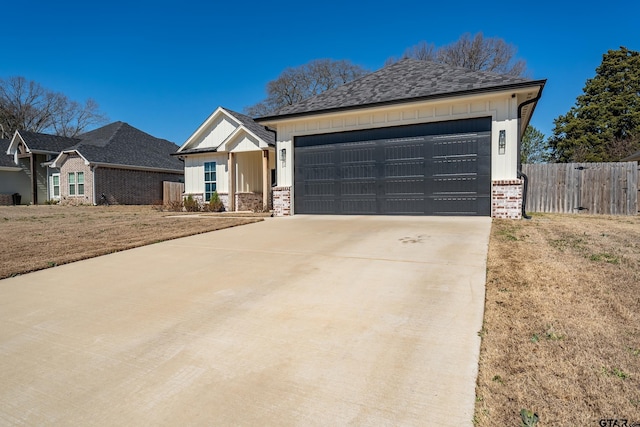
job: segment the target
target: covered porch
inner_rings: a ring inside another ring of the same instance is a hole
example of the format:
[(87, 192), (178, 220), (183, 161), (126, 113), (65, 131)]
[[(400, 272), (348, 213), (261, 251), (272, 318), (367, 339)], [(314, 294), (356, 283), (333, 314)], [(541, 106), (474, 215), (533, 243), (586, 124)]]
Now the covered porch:
[(228, 177), (227, 193), (219, 193), (227, 211), (259, 211), (266, 211), (272, 208), (271, 188), (273, 181), (273, 175), (275, 168), (275, 150), (271, 147), (265, 149), (249, 151), (231, 151), (227, 153)]

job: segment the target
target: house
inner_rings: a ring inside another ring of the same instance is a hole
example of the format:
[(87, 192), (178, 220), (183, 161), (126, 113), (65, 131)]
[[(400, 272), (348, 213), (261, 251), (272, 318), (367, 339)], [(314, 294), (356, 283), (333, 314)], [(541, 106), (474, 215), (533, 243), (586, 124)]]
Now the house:
[(22, 180), (25, 174), (29, 181), (28, 191), (15, 189), (21, 196), (21, 204), (38, 204), (50, 199), (48, 183), (51, 177), (51, 172), (48, 167), (48, 163), (63, 149), (77, 142), (77, 139), (22, 130), (15, 132), (5, 153), (12, 158), (13, 165), (21, 169)]
[(275, 175), (275, 134), (245, 115), (220, 107), (214, 111), (173, 155), (184, 160), (185, 176), (185, 197), (190, 196), (202, 203), (208, 202), (214, 193), (218, 194), (227, 211), (260, 210), (271, 208), (271, 188)]
[(15, 134), (5, 152), (13, 158), (13, 165), (20, 167), (29, 180), (29, 190), (21, 202), (37, 204), (50, 200), (57, 200), (63, 204), (96, 204), (105, 202), (124, 204), (151, 204), (162, 200), (162, 181), (182, 181), (184, 173), (183, 163), (169, 155), (176, 150), (176, 145), (166, 140), (154, 137), (123, 122), (115, 122), (73, 138), (43, 134), (18, 130)]
[(30, 193), (30, 178), (24, 173), (23, 169), (16, 164), (11, 157), (1, 154), (7, 152), (11, 140), (4, 139), (0, 139), (0, 205), (10, 205), (14, 203), (13, 194), (26, 194)]
[(511, 218), (521, 218), (523, 191), (519, 159), (520, 142), (547, 80), (535, 80), (472, 70), (412, 59), (404, 59), (378, 71), (336, 88), (282, 109), (275, 115), (254, 119), (258, 123), (275, 131), (277, 154), (277, 186), (273, 188), (273, 209), (276, 216), (299, 214), (453, 215), (476, 215)]

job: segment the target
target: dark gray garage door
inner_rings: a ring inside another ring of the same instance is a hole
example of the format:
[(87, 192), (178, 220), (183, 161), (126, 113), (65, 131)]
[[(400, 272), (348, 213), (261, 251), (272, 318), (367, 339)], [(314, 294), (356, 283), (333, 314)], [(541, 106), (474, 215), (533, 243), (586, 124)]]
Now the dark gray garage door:
[(294, 208), (296, 214), (394, 214), (417, 215), (490, 215), (491, 118), (474, 119), (307, 136), (295, 137)]

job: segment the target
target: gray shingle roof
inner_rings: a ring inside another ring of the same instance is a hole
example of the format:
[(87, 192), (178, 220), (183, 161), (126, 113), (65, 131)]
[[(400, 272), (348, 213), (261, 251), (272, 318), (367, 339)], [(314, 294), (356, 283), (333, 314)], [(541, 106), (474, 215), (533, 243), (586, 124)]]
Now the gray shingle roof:
[(264, 126), (257, 123), (250, 117), (240, 113), (224, 108), (225, 112), (226, 111), (237, 119), (248, 129), (255, 134), (270, 146), (275, 146), (275, 134), (264, 127)]
[(0, 167), (18, 167), (13, 161), (13, 156), (7, 155), (6, 153), (8, 149), (9, 145), (11, 141), (4, 139), (0, 139)]
[(255, 119), (259, 121), (270, 118), (301, 115), (326, 111), (343, 110), (360, 107), (448, 96), (455, 94), (482, 92), (508, 87), (514, 87), (543, 83), (543, 81), (535, 81), (528, 79), (456, 67), (433, 62), (407, 58), (331, 90), (283, 108), (276, 115)]
[(42, 152), (57, 153), (77, 143), (80, 139), (61, 136), (40, 133), (32, 132), (24, 130), (20, 130), (19, 133), (29, 149), (33, 152)]
[(123, 122), (119, 121), (83, 134), (78, 137), (79, 141), (75, 145), (66, 147), (66, 150), (74, 149), (78, 151), (84, 158), (93, 163), (101, 163), (176, 170), (183, 171), (185, 167), (180, 160), (170, 155), (178, 148), (176, 144), (166, 140), (154, 137)]

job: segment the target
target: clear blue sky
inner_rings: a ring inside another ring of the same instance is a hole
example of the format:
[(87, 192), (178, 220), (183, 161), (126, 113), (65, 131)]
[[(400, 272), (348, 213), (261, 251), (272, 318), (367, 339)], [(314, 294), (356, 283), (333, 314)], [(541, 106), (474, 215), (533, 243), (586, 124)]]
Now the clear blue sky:
[(607, 50), (624, 47), (640, 51), (640, 32), (637, 21), (640, 11), (640, 3), (631, 0), (590, 3), (568, 1), (504, 2), (481, 2), (462, 0), (450, 2), (406, 1), (399, 2), (301, 1), (240, 1), (178, 2), (160, 1), (60, 2), (23, 0), (7, 2), (2, 6), (3, 28), (0, 68), (0, 77), (19, 75), (80, 101), (94, 98), (111, 121), (124, 121), (150, 134), (182, 144), (216, 107), (220, 105), (238, 111), (263, 99), (267, 82), (276, 78), (285, 67), (300, 65), (317, 58), (348, 59), (373, 71), (381, 68), (388, 57), (401, 55), (405, 49), (423, 40), (441, 46), (455, 41), (464, 33), (483, 32), (486, 37), (499, 37), (518, 47), (518, 57), (526, 61), (531, 79), (549, 79), (531, 123), (548, 136), (553, 128), (553, 119), (568, 111)]

